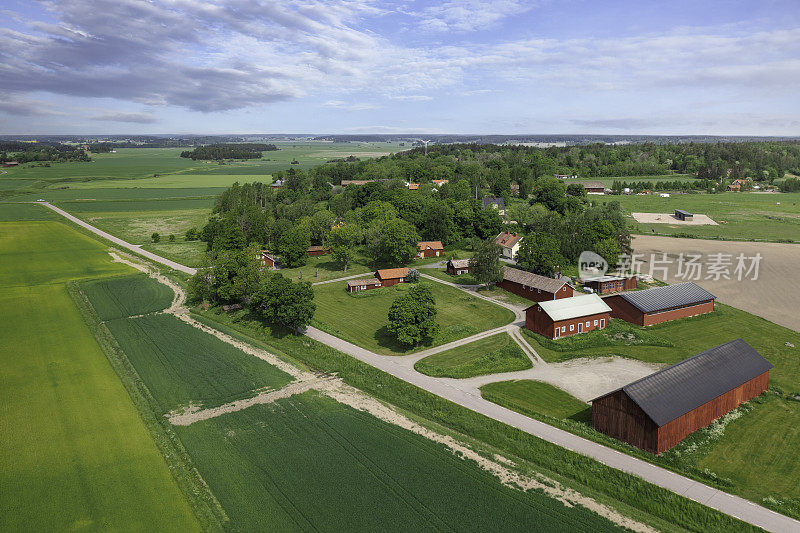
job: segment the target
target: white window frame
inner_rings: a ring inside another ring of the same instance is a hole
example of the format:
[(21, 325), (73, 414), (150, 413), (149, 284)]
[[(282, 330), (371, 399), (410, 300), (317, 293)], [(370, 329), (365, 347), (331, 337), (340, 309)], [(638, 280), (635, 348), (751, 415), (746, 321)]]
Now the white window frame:
[(593, 324), (596, 328), (598, 325), (598, 320), (596, 319), (595, 318)]
[(605, 319), (600, 319), (600, 329), (604, 329), (605, 325)]
[(574, 324), (570, 324), (570, 332), (574, 331)]

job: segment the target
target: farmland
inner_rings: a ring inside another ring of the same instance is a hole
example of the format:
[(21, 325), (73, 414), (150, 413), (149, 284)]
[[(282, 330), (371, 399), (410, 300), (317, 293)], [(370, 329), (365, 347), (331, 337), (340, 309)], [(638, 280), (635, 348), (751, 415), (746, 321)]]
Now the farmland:
[[(416, 349), (407, 349), (397, 344), (386, 328), (388, 310), (395, 298), (407, 290), (407, 285), (403, 284), (391, 287), (350, 294), (346, 291), (344, 282), (315, 286), (315, 301), (317, 308), (314, 321), (318, 326), (363, 347), (379, 353), (394, 354), (410, 353)], [(437, 283), (430, 283), (438, 313), (436, 319), (441, 331), (427, 346), (436, 346), (509, 323), (514, 317), (511, 311), (481, 300), (452, 287)]]
[(199, 531), (199, 526), (119, 380), (81, 318), (63, 282), (79, 277), (129, 273), (129, 268), (111, 262), (102, 245), (58, 222), (0, 222), (0, 269), (3, 275), (0, 290), (0, 392), (3, 425), (0, 440), (4, 452), (0, 456), (0, 526), (4, 531), (85, 529), (126, 530), (138, 529)]
[(698, 238), (770, 241), (787, 241), (794, 242), (800, 240), (800, 193), (788, 193), (776, 194), (747, 192), (743, 193), (728, 192), (715, 194), (673, 194), (668, 198), (662, 198), (657, 195), (627, 195), (608, 197), (598, 197), (598, 201), (618, 201), (627, 212), (673, 213), (675, 209), (682, 209), (695, 213), (709, 215), (719, 226), (682, 226), (675, 224), (640, 224), (630, 219), (634, 233), (648, 234), (654, 233), (679, 236), (689, 234)]
[(466, 345), (454, 348), (425, 357), (416, 363), (414, 368), (423, 374), (440, 377), (464, 378), (487, 374), (523, 370), (532, 366), (531, 361), (507, 333), (500, 333), (489, 337), (475, 341)]

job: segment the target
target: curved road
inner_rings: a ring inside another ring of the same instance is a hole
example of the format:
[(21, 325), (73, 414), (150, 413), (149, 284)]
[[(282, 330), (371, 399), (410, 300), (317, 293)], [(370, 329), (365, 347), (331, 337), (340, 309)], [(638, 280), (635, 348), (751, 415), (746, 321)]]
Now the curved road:
[[(409, 383), (455, 403), (572, 451), (592, 458), (610, 467), (634, 474), (655, 485), (662, 487), (707, 506), (769, 531), (785, 533), (800, 531), (800, 522), (747, 500), (708, 486), (652, 464), (528, 417), (488, 401), (477, 395), (461, 388), (455, 379), (429, 377), (419, 373), (396, 358), (379, 355), (312, 327), (308, 327), (306, 334), (311, 338), (328, 345)], [(168, 267), (193, 275), (196, 269), (182, 265), (147, 251), (103, 231), (46, 202), (37, 202), (96, 234), (120, 246)]]

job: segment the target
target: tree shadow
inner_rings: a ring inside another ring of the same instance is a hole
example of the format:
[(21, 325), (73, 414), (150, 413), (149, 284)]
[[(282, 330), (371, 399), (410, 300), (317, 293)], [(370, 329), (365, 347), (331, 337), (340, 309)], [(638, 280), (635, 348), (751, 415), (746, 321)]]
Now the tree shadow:
[(571, 420), (591, 426), (592, 424), (592, 412), (591, 407), (588, 407), (571, 415), (567, 419)]

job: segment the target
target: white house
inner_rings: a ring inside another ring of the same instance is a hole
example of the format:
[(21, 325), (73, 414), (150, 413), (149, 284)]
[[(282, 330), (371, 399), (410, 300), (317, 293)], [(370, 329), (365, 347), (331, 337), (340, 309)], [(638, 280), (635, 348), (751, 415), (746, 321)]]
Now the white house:
[(502, 232), (495, 238), (495, 242), (502, 248), (502, 256), (513, 260), (519, 249), (523, 237), (515, 232), (515, 233)]

